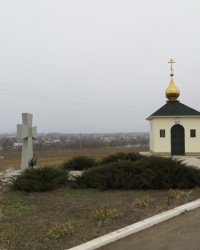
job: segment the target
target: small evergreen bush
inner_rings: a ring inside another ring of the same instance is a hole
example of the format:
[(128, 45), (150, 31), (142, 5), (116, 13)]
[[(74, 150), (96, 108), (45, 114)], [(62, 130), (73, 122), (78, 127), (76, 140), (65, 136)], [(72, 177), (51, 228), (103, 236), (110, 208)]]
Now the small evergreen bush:
[(132, 189), (133, 187), (131, 184), (132, 181), (131, 172), (133, 170), (132, 166), (135, 162), (127, 161), (121, 161), (114, 162), (106, 165), (102, 165), (95, 168), (90, 169), (86, 170), (83, 174), (75, 179), (75, 183), (77, 187), (84, 188), (96, 188), (100, 190), (115, 189)]
[(118, 153), (104, 157), (100, 162), (101, 165), (107, 164), (118, 161), (119, 160), (125, 160), (136, 161), (140, 159), (146, 158), (146, 156), (143, 156), (138, 153), (132, 152), (134, 153), (125, 153), (122, 152)]
[(13, 181), (12, 188), (14, 190), (20, 190), (34, 192), (41, 192), (46, 191), (57, 188), (61, 186), (66, 184), (68, 181), (68, 174), (62, 169), (46, 167), (45, 168), (37, 169), (28, 169), (21, 174), (17, 179)]
[(63, 163), (62, 166), (64, 168), (68, 170), (82, 170), (87, 169), (93, 167), (97, 165), (95, 160), (89, 157), (85, 156), (78, 156), (68, 161)]
[(89, 169), (80, 176), (76, 178), (74, 186), (82, 188), (96, 188), (101, 190), (114, 189), (171, 189), (188, 189), (193, 188), (200, 185), (200, 169), (191, 166), (187, 166), (180, 161), (175, 159), (151, 156), (136, 161), (124, 160), (118, 161), (108, 164), (99, 166), (95, 168)]

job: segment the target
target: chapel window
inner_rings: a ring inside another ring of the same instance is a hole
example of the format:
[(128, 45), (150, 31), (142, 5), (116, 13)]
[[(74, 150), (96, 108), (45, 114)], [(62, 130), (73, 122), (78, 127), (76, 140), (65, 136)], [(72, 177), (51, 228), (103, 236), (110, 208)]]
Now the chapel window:
[(162, 129), (160, 131), (160, 137), (165, 137), (165, 131), (166, 130)]
[(196, 129), (191, 129), (190, 132), (190, 137), (196, 137)]

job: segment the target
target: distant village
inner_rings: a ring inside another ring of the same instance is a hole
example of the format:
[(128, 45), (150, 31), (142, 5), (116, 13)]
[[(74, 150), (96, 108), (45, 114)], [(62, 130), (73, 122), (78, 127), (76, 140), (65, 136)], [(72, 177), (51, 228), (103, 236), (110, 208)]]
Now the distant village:
[[(111, 148), (116, 147), (114, 148), (121, 147), (149, 147), (149, 133), (116, 133), (94, 134), (90, 133), (86, 134), (73, 134), (51, 133), (41, 133), (37, 135), (37, 139), (33, 141), (33, 147), (37, 149), (60, 148), (70, 149), (93, 148)], [(0, 149), (15, 149), (13, 150), (21, 149), (22, 145), (22, 142), (17, 140), (16, 134), (0, 134)]]

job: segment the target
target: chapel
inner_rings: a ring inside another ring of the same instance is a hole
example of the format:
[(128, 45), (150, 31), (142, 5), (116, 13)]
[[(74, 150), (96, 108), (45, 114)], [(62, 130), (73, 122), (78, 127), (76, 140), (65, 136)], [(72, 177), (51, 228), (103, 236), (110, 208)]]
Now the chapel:
[(171, 71), (170, 75), (171, 79), (169, 87), (166, 90), (166, 96), (167, 100), (165, 105), (160, 108), (148, 117), (147, 120), (149, 121), (150, 147), (150, 152), (154, 154), (175, 155), (195, 155), (200, 154), (200, 112), (194, 109), (189, 107), (182, 103), (178, 99), (180, 92), (174, 82), (173, 63), (176, 63), (171, 59), (169, 63), (171, 64), (170, 71)]

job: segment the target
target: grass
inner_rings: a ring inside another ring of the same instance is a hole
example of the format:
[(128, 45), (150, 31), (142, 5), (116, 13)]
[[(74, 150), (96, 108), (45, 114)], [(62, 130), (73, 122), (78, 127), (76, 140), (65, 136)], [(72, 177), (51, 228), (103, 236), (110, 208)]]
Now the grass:
[(140, 207), (148, 207), (153, 203), (155, 199), (152, 197), (148, 195), (143, 195), (145, 196), (142, 196), (138, 198), (134, 201), (134, 204)]
[[(8, 206), (7, 208), (9, 212), (10, 215), (22, 215), (26, 213), (30, 213), (32, 211), (36, 209), (37, 208), (33, 205), (22, 205), (18, 203), (17, 204), (13, 204), (15, 205), (9, 208)], [(6, 212), (5, 214), (7, 214)]]
[(104, 208), (100, 209), (97, 209), (95, 212), (94, 217), (97, 221), (101, 221), (106, 222), (120, 218), (123, 216), (123, 212), (119, 209), (113, 208)]
[[(66, 249), (73, 247), (118, 229), (165, 211), (168, 209), (168, 191), (134, 190), (127, 191), (123, 190), (114, 191), (112, 190), (103, 192), (92, 189), (71, 189), (68, 187), (63, 187), (56, 190), (43, 193), (16, 192), (12, 191), (7, 187), (1, 187), (0, 192), (1, 212), (2, 216), (0, 220), (1, 224), (0, 231), (0, 249), (31, 250), (55, 249), (59, 250)], [(200, 197), (200, 189), (184, 190), (187, 194), (176, 199), (170, 199), (170, 209), (196, 199)], [(141, 201), (140, 205), (132, 201)], [(144, 205), (149, 202), (150, 205)]]
[(52, 240), (56, 240), (61, 237), (67, 237), (74, 233), (74, 228), (72, 224), (70, 223), (55, 223), (48, 231), (45, 237), (48, 239)]
[(175, 199), (185, 198), (187, 196), (187, 192), (183, 190), (175, 189), (169, 189), (168, 194), (170, 198)]

